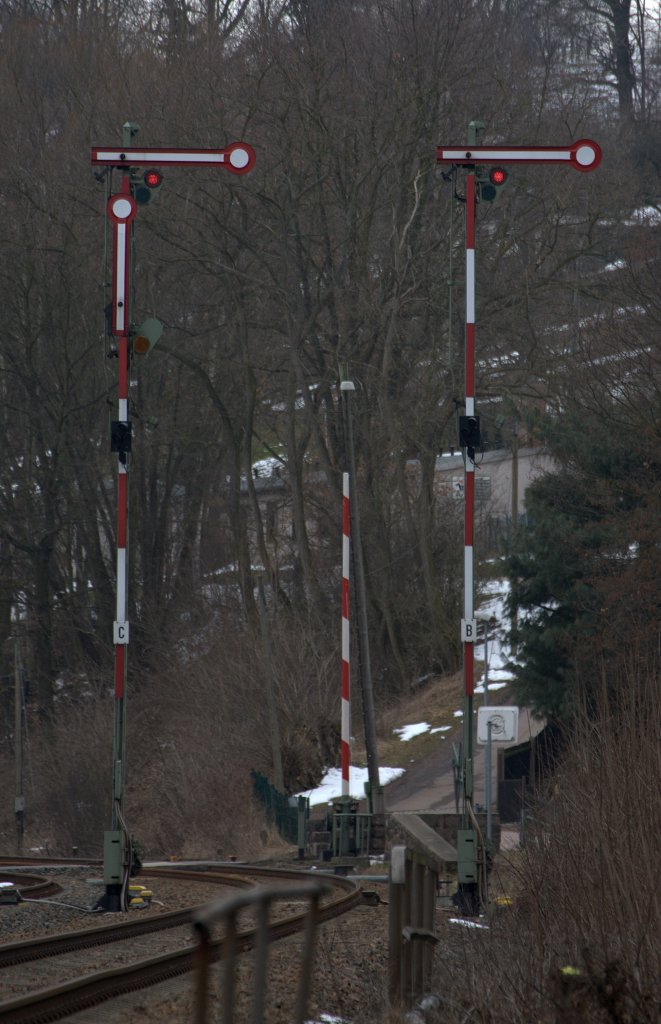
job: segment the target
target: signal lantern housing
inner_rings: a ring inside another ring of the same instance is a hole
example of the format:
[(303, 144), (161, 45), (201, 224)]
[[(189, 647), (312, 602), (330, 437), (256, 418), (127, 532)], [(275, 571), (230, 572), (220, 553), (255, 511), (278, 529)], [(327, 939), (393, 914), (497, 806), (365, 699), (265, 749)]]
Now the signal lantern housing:
[(140, 355), (145, 355), (151, 351), (163, 333), (164, 325), (155, 317), (148, 317), (143, 323), (131, 330), (131, 350), (133, 354)]
[(145, 205), (151, 202), (161, 188), (163, 181), (163, 175), (158, 169), (147, 169), (144, 173), (137, 169), (131, 170), (131, 187), (132, 193), (136, 201), (140, 205)]
[(500, 191), (505, 185), (508, 179), (508, 171), (504, 168), (499, 166), (495, 166), (488, 169), (483, 166), (476, 168), (476, 179), (478, 187), (478, 192), (480, 200), (484, 202), (492, 202), (497, 198)]

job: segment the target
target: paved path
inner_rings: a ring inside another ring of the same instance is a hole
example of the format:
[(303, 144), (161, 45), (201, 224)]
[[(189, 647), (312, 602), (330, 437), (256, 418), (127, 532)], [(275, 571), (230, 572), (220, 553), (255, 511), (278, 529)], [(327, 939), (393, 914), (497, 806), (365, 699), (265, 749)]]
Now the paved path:
[[(458, 749), (462, 737), (461, 728), (444, 740), (439, 739), (438, 750), (410, 765), (403, 776), (387, 785), (384, 791), (387, 811), (410, 811), (448, 813), (456, 810), (452, 762), (453, 752), (452, 743)], [(476, 745), (474, 751), (474, 805), (485, 805), (484, 772), (486, 747)], [(497, 753), (495, 744), (492, 749), (492, 807), (495, 814), (497, 790), (497, 773), (496, 769)]]

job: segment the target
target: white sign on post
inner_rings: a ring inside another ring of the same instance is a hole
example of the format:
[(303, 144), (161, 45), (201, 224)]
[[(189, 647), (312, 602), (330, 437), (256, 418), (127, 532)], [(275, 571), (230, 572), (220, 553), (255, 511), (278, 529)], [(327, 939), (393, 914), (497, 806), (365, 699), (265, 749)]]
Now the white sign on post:
[(478, 709), (477, 736), (477, 743), (483, 745), (489, 743), (489, 723), (490, 723), (491, 743), (505, 743), (516, 742), (518, 735), (518, 726), (519, 708), (515, 706), (483, 706)]

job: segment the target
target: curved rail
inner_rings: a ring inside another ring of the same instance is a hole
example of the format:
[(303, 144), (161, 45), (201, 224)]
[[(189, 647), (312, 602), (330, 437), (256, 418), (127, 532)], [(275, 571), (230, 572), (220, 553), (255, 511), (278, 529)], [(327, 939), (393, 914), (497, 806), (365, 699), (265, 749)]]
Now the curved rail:
[(58, 857), (14, 856), (0, 855), (0, 867), (4, 867), (39, 866), (43, 867), (54, 866), (74, 866), (101, 865), (102, 861), (98, 858)]
[(0, 871), (0, 881), (10, 882), (18, 888), (22, 899), (36, 900), (58, 894), (62, 891), (60, 886), (55, 881), (41, 876), (23, 873)]
[[(186, 949), (85, 976), (57, 986), (0, 1003), (0, 1024), (47, 1024), (105, 1001), (174, 978), (190, 971), (194, 967), (195, 949)], [(226, 885), (239, 867), (252, 877), (267, 877), (273, 881), (296, 879), (299, 883), (304, 878), (329, 884), (342, 892), (319, 907), (318, 922), (328, 921), (356, 907), (362, 900), (362, 894), (356, 883), (346, 878), (323, 873), (272, 869), (232, 864), (232, 871), (215, 868), (202, 872), (189, 872), (178, 868), (149, 869), (149, 874), (190, 879), (191, 875), (211, 882), (214, 876)], [(268, 934), (270, 942), (290, 936), (305, 928), (307, 913), (298, 913), (273, 922), (269, 927)], [(234, 939), (234, 951), (244, 952), (254, 948), (259, 929), (251, 928), (237, 933)], [(222, 959), (228, 952), (224, 938), (213, 942), (213, 960)], [(106, 929), (93, 929), (87, 932), (112, 932), (127, 925), (114, 925)], [(189, 908), (186, 912), (190, 921), (198, 908)], [(55, 942), (64, 936), (57, 936), (45, 941)], [(12, 944), (25, 947), (30, 943)], [(85, 933), (72, 933), (81, 938)], [(247, 884), (245, 876), (238, 876)]]
[[(79, 950), (86, 949), (177, 927), (190, 923), (200, 907), (196, 906), (161, 914), (157, 916), (126, 920), (113, 924), (21, 941), (0, 945), (0, 969)], [(187, 881), (198, 880), (249, 889), (253, 883), (242, 876), (231, 874), (219, 874), (204, 872), (180, 872), (178, 876)]]

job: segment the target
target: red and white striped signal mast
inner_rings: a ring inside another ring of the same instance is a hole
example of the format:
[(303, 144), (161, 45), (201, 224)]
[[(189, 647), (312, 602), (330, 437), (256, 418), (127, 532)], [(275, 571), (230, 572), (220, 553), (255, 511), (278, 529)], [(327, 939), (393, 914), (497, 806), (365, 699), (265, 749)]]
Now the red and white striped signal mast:
[(461, 628), (464, 692), (462, 780), (463, 784), (463, 803), (462, 826), (457, 835), (458, 873), (458, 890), (455, 900), (462, 913), (475, 914), (481, 909), (479, 871), (484, 862), (478, 863), (478, 835), (474, 826), (473, 797), (473, 733), (474, 645), (477, 638), (474, 610), (474, 518), (475, 496), (475, 452), (480, 446), (480, 425), (475, 406), (475, 216), (477, 199), (491, 201), (508, 178), (505, 164), (562, 164), (584, 173), (597, 169), (601, 160), (601, 150), (597, 142), (583, 138), (567, 146), (481, 146), (477, 140), (485, 128), (481, 122), (474, 121), (469, 125), (467, 146), (438, 146), (436, 163), (465, 168), (465, 248), (466, 302), (465, 325), (465, 414), (459, 420), (459, 442), (464, 454), (464, 604)]
[(351, 725), (350, 632), (350, 477), (349, 472), (343, 472), (342, 477), (343, 489), (342, 512), (342, 579), (341, 602), (342, 614), (341, 625), (341, 796), (347, 800), (350, 796)]
[[(236, 142), (222, 149), (211, 150), (158, 148), (142, 149), (133, 147), (132, 142), (140, 127), (128, 121), (123, 127), (123, 144), (121, 148), (93, 147), (91, 153), (91, 164), (121, 172), (121, 190), (108, 198), (107, 215), (113, 225), (113, 256), (112, 297), (109, 320), (110, 332), (117, 342), (118, 372), (118, 419), (111, 425), (111, 450), (117, 453), (118, 463), (116, 618), (113, 625), (113, 641), (115, 649), (115, 705), (113, 747), (112, 828), (104, 834), (104, 880), (106, 892), (103, 904), (106, 910), (123, 911), (128, 908), (128, 887), (132, 858), (130, 838), (123, 816), (124, 805), (127, 657), (129, 640), (127, 543), (128, 539), (128, 474), (132, 435), (128, 404), (132, 325), (130, 308), (132, 277), (131, 260), (133, 223), (140, 204), (149, 201), (151, 191), (159, 188), (162, 182), (161, 166), (194, 167), (220, 167), (238, 175), (248, 173), (255, 164), (255, 151), (246, 143)], [(149, 338), (135, 338), (135, 352), (149, 349)], [(136, 168), (148, 167), (141, 179), (136, 178)]]

